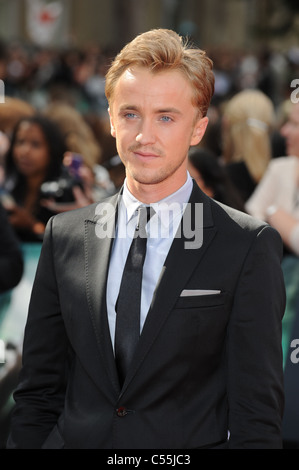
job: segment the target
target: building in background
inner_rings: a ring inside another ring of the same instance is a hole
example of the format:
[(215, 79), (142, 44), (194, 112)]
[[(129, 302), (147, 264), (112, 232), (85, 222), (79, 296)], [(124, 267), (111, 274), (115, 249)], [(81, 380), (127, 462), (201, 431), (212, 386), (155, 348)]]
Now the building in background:
[(202, 47), (223, 45), (236, 48), (255, 48), (261, 45), (279, 48), (298, 46), (299, 26), (299, 5), (298, 0), (131, 0), (0, 0), (0, 36), (7, 40), (15, 39), (45, 44), (47, 42), (53, 46), (85, 45), (95, 41), (103, 46), (118, 49), (140, 32), (157, 27), (168, 27), (189, 35)]

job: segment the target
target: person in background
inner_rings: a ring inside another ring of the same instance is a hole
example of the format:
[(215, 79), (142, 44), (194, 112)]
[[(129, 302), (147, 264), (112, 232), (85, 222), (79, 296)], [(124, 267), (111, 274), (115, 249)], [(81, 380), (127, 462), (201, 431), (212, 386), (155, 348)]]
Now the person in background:
[(294, 104), (291, 109), (288, 120), (281, 128), (281, 132), (285, 139), (286, 143), (287, 155), (280, 158), (276, 158), (271, 161), (264, 176), (254, 192), (245, 205), (247, 212), (255, 217), (268, 222), (272, 226), (277, 229), (281, 236), (285, 246), (285, 253), (292, 253), (299, 257), (299, 104)]
[[(57, 124), (63, 134), (68, 152), (74, 153), (80, 155), (82, 160), (80, 168), (81, 179), (84, 187), (84, 192), (78, 187), (75, 188), (75, 203), (70, 208), (81, 207), (97, 201), (115, 192), (115, 188), (107, 170), (102, 164), (102, 149), (100, 144), (96, 138), (93, 130), (89, 123), (85, 120), (81, 113), (72, 106), (60, 101), (51, 103), (42, 113)], [(52, 200), (51, 207), (58, 212), (69, 208), (65, 206), (54, 205)]]
[(64, 138), (67, 150), (82, 155), (83, 160), (86, 165), (91, 168), (92, 168), (101, 161), (102, 150), (94, 135), (92, 130), (79, 111), (72, 106), (61, 101), (54, 101), (47, 106), (43, 111), (43, 115), (55, 122), (59, 128)]
[(33, 116), (36, 112), (33, 106), (21, 99), (14, 97), (7, 96), (4, 103), (1, 103), (0, 110), (0, 187), (2, 183), (4, 176), (4, 157), (9, 147), (11, 138), (12, 136), (13, 130), (20, 119), (26, 117)]
[(238, 210), (244, 211), (244, 204), (238, 192), (231, 181), (226, 168), (212, 152), (202, 147), (194, 147), (190, 149), (189, 154), (188, 169), (190, 174), (194, 179), (202, 190), (209, 196), (220, 202), (225, 204)]
[(222, 144), (223, 160), (226, 166), (232, 182), (240, 193), (244, 203), (246, 202), (263, 176), (272, 157), (272, 150), (271, 133), (275, 120), (275, 115), (273, 103), (262, 91), (249, 89), (241, 91), (231, 98), (225, 106), (223, 110), (222, 123)]
[(299, 288), (298, 284), (299, 268), (299, 103), (293, 105), (290, 100), (291, 106), (287, 120), (281, 128), (281, 134), (285, 138), (286, 148), (286, 155), (272, 160), (263, 178), (246, 204), (246, 208), (249, 213), (262, 220), (266, 221), (279, 232), (284, 243), (284, 254), (282, 265), (286, 289), (286, 307), (282, 327), (282, 343), (284, 360), (285, 382), (285, 404), (283, 434), (285, 447), (299, 446), (298, 423), (298, 397), (296, 393), (299, 387), (297, 366), (290, 361), (292, 351), (291, 344), (294, 339), (298, 337), (299, 299)]
[(58, 180), (61, 174), (63, 157), (66, 150), (64, 140), (56, 124), (41, 115), (35, 115), (31, 117), (22, 118), (15, 127), (11, 140), (10, 146), (5, 157), (5, 177), (2, 189), (5, 193), (5, 208), (8, 212), (9, 218), (11, 224), (22, 241), (37, 241), (42, 239), (46, 224), (53, 213), (40, 203), (44, 196), (41, 192), (42, 184), (47, 181)]
[(19, 241), (16, 237), (13, 229), (10, 224), (5, 210), (0, 203), (0, 294), (9, 290), (17, 286), (21, 279), (24, 267), (23, 264), (23, 258)]

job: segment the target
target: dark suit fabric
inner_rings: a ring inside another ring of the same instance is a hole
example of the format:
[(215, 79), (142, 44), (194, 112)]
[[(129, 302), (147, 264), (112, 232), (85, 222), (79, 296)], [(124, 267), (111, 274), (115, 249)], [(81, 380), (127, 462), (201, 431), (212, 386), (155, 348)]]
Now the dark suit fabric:
[[(246, 215), (219, 204), (206, 197), (195, 184), (189, 203), (203, 203), (203, 246), (197, 249), (185, 249), (184, 238), (175, 238), (165, 263), (129, 373), (120, 391), (110, 338), (105, 303), (106, 284), (111, 238), (101, 239), (95, 235), (96, 226), (101, 223), (95, 215), (97, 205), (55, 216), (48, 224), (30, 306), (24, 346), (24, 364), (18, 389), (15, 394), (16, 407), (8, 448), (98, 448), (133, 449), (160, 448), (164, 449), (213, 447), (226, 442), (228, 428), (231, 435), (227, 446), (233, 448), (278, 448), (282, 445), (280, 433), (283, 403), (281, 333), (281, 320), (285, 299), (283, 279), (280, 267), (282, 244), (277, 232)], [(222, 293), (195, 297), (179, 297), (183, 289), (219, 289)], [(106, 218), (107, 230), (113, 234), (117, 196), (109, 200), (113, 208)]]

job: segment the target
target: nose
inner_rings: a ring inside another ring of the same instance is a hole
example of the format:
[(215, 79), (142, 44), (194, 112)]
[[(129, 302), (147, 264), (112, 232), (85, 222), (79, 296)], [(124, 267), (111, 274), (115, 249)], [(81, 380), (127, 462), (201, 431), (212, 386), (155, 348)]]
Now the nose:
[(140, 126), (139, 132), (136, 137), (136, 141), (142, 145), (147, 145), (152, 144), (156, 141), (153, 125), (149, 120), (143, 120)]

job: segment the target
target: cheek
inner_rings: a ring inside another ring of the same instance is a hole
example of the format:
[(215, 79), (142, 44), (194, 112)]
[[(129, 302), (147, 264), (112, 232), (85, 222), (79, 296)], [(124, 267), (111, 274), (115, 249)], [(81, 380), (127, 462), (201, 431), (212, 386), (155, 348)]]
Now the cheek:
[(133, 126), (130, 126), (130, 128), (124, 128), (120, 127), (116, 128), (114, 132), (116, 140), (117, 147), (119, 147), (123, 149), (125, 149), (129, 147), (135, 142), (136, 138), (137, 135)]

